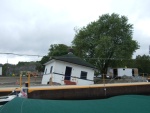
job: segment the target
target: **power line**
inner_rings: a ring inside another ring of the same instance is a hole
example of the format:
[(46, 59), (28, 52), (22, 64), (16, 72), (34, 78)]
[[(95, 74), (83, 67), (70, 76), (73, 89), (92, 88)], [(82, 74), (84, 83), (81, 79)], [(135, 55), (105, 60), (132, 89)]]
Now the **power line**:
[[(120, 60), (123, 61), (123, 60), (141, 60), (141, 59), (126, 59), (126, 58), (95, 58), (95, 57), (92, 57), (92, 58), (83, 58), (83, 59), (93, 59), (93, 60), (96, 60), (97, 59), (97, 60)], [(32, 55), (32, 54), (17, 54), (17, 53), (4, 53), (4, 52), (1, 52), (0, 54), (6, 54), (6, 55), (17, 55), (17, 56), (37, 56), (37, 57), (45, 57), (41, 55)], [(51, 56), (51, 57), (58, 57), (58, 56)], [(61, 57), (61, 58), (68, 58), (68, 57)], [(76, 57), (72, 57), (72, 58), (76, 58)], [(146, 58), (145, 60), (147, 60)], [(142, 59), (143, 60), (143, 59)]]
[(2, 53), (4, 52), (0, 53), (1, 54), (13, 55), (22, 56), (33, 56), (42, 57), (44, 57), (40, 55), (36, 55), (26, 54), (22, 54), (10, 53)]

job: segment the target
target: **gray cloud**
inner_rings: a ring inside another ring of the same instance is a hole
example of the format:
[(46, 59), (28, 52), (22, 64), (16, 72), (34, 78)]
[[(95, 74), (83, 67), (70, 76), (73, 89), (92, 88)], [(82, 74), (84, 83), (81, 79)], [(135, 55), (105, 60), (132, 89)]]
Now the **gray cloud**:
[(0, 49), (1, 51), (16, 52), (22, 53), (37, 54), (42, 54), (42, 55), (46, 54), (50, 44), (59, 43), (64, 43), (70, 45), (73, 38), (72, 36), (73, 32), (73, 28), (74, 26), (70, 23), (72, 22), (66, 22), (57, 20), (57, 18), (61, 18), (61, 15), (56, 15), (59, 17), (54, 17), (54, 12), (52, 12), (38, 8), (37, 7), (37, 6), (24, 5), (25, 2), (17, 4), (13, 2), (12, 1), (12, 5), (11, 5), (6, 2), (4, 0), (2, 4), (5, 6), (1, 8), (5, 11), (0, 12), (2, 16), (0, 20), (0, 33), (1, 39), (0, 43), (1, 47), (5, 47)]
[[(144, 27), (144, 26), (140, 27), (146, 19), (149, 20), (150, 18), (149, 7), (150, 1), (148, 0), (142, 1), (144, 0), (135, 1), (137, 0), (121, 0), (123, 1), (117, 0), (113, 1), (111, 0), (101, 1), (97, 0), (85, 1), (73, 0), (75, 1), (65, 0), (62, 1), (58, 0), (53, 1), (51, 0), (0, 0), (0, 17), (1, 15), (0, 22), (0, 52), (9, 52), (21, 54), (32, 54), (45, 55), (48, 53), (49, 45), (57, 43), (62, 43), (67, 45), (71, 45), (71, 41), (73, 40), (75, 32), (74, 31), (74, 27), (81, 27), (85, 26), (90, 22), (95, 20), (101, 15), (107, 13), (117, 13), (121, 15), (124, 15), (128, 17), (130, 23), (134, 24), (134, 40), (137, 40), (140, 44), (141, 48), (134, 54), (134, 56), (138, 54), (144, 54), (147, 50), (148, 43), (147, 39), (149, 38), (150, 34), (147, 33), (146, 30), (148, 26)], [(1, 58), (0, 63), (3, 63), (7, 61), (6, 59), (9, 58), (11, 62), (17, 63), (20, 60), (39, 60), (39, 58), (24, 57), (20, 57), (9, 55), (0, 55)], [(145, 39), (146, 41), (142, 40)]]

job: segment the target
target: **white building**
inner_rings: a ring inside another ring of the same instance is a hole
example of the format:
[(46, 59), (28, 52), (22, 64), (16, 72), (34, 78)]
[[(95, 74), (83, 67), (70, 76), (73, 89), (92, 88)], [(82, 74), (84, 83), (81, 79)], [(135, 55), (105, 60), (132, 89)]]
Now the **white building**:
[(2, 76), (2, 64), (0, 64), (0, 76)]
[(138, 75), (138, 69), (136, 68), (109, 68), (107, 72), (107, 76), (109, 76), (113, 78), (118, 77), (125, 76), (123, 75), (130, 76), (134, 76)]
[(45, 63), (45, 71), (42, 80), (42, 84), (49, 84), (49, 81), (50, 83), (52, 79), (52, 82), (58, 83), (62, 85), (66, 84), (67, 85), (85, 85), (94, 84), (94, 80), (93, 82), (94, 76), (94, 71), (95, 67), (90, 64), (81, 59), (82, 58), (77, 57), (71, 53), (69, 54), (57, 57), (52, 58), (49, 62)]

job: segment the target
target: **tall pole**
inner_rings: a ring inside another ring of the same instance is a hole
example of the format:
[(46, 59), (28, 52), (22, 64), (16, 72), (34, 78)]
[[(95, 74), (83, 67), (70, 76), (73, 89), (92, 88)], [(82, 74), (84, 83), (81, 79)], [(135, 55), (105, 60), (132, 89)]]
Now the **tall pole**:
[(20, 89), (22, 86), (22, 74), (20, 74)]
[(106, 74), (103, 74), (103, 80), (104, 88), (105, 98), (106, 96), (106, 91), (105, 83), (105, 79), (104, 75)]
[(28, 75), (28, 87), (30, 87), (30, 72)]
[(105, 87), (105, 79), (104, 74), (102, 74), (103, 76), (103, 83)]

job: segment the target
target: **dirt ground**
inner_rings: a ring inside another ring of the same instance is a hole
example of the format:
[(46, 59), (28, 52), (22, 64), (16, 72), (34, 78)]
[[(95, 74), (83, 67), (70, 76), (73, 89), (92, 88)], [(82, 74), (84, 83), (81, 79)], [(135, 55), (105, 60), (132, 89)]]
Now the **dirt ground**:
[(95, 78), (94, 81), (95, 84), (102, 84), (107, 83), (105, 84), (116, 83), (128, 83), (141, 82), (148, 82), (147, 78), (146, 77), (138, 76), (124, 76), (117, 78), (111, 78), (113, 79), (109, 78), (111, 79), (106, 78), (108, 79), (99, 78)]
[[(141, 77), (137, 76), (138, 77), (126, 77), (119, 79), (107, 79), (103, 80), (102, 78), (94, 78), (94, 83), (97, 84), (102, 84), (106, 83), (104, 84), (113, 83), (125, 83), (140, 82), (146, 82), (146, 78)], [(3, 87), (20, 87), (20, 77), (6, 77), (0, 76), (0, 88)], [(38, 76), (40, 77), (30, 77), (30, 86), (37, 86), (35, 85), (39, 86), (43, 84), (41, 84), (42, 80), (42, 76)], [(25, 84), (28, 80), (28, 77), (22, 77), (22, 86), (25, 86)]]
[[(20, 85), (20, 77), (0, 77), (0, 87), (19, 87)], [(30, 85), (35, 86), (36, 85), (40, 85), (42, 80), (42, 77), (30, 77)], [(26, 77), (22, 77), (22, 86), (25, 86), (25, 84), (28, 80), (28, 78)]]

